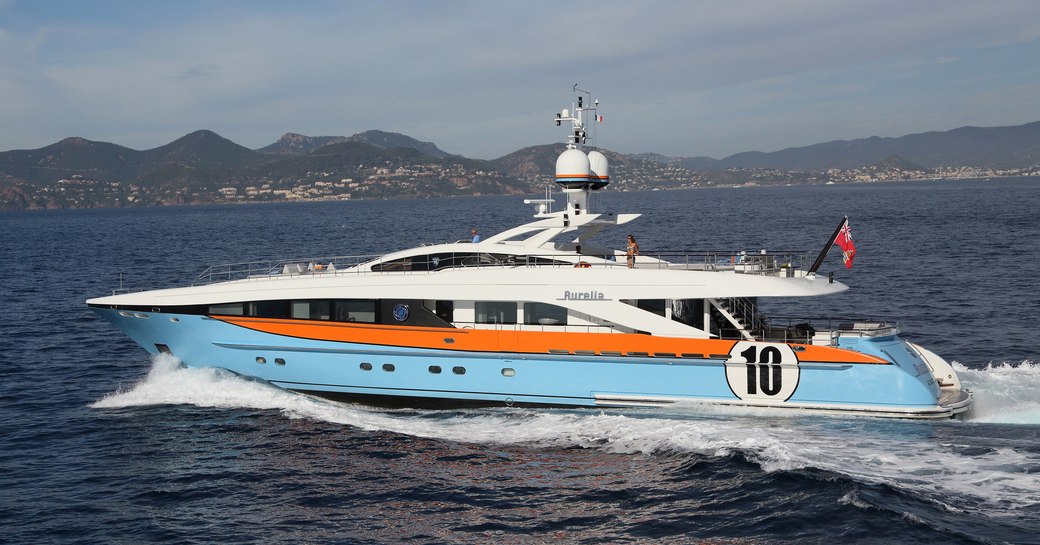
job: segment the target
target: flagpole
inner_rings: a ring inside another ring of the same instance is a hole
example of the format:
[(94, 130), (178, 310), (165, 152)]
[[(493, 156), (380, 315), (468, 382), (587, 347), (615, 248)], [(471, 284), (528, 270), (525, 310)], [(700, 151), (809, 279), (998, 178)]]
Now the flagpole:
[(819, 268), (836, 239), (843, 226), (844, 226), (848, 219), (847, 215), (842, 217), (843, 218), (819, 255), (806, 274), (815, 274)]

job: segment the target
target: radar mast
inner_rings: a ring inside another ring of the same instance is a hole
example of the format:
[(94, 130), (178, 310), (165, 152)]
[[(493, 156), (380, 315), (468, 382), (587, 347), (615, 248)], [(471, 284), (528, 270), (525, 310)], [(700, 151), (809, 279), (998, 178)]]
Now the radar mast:
[(587, 141), (587, 117), (591, 114), (596, 122), (602, 122), (602, 116), (597, 114), (599, 103), (598, 99), (586, 104), (586, 97), (591, 101), (591, 94), (581, 89), (575, 83), (573, 91), (579, 91), (576, 108), (572, 103), (572, 109), (564, 109), (555, 115), (556, 126), (562, 126), (565, 121), (572, 125), (566, 141), (566, 149), (558, 158), (556, 164), (556, 182), (562, 189), (567, 198), (567, 215), (576, 216), (588, 213), (588, 207), (590, 191), (601, 189), (609, 184), (609, 166), (606, 156), (595, 150), (586, 153), (583, 148)]

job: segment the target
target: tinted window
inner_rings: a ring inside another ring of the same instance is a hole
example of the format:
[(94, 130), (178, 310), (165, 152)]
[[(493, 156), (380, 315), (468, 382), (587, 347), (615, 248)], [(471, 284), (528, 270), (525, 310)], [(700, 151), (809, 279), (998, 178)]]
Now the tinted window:
[(524, 318), (525, 324), (532, 325), (567, 325), (567, 308), (545, 303), (529, 302), (524, 304)]
[(247, 304), (248, 308), (248, 315), (251, 316), (273, 318), (287, 318), (291, 316), (291, 306), (289, 301), (282, 300), (280, 301), (267, 301), (251, 302)]
[(475, 302), (475, 322), (480, 323), (507, 324), (513, 324), (517, 323), (517, 303), (513, 302)]
[(372, 300), (338, 300), (334, 302), (334, 319), (338, 321), (351, 322), (376, 323), (376, 301)]
[(435, 304), (435, 314), (441, 319), (449, 323), (454, 321), (454, 301), (444, 301), (438, 300)]
[(215, 315), (243, 315), (244, 311), (242, 303), (232, 303), (228, 304), (210, 305), (208, 314)]
[(424, 270), (428, 270), (425, 258), (407, 257), (372, 265), (372, 270), (382, 272), (403, 271)]
[(291, 317), (297, 319), (326, 320), (330, 320), (330, 301), (326, 300), (296, 300), (291, 302)]
[(638, 308), (661, 316), (665, 316), (665, 299), (650, 299), (648, 300), (638, 300), (637, 303)]

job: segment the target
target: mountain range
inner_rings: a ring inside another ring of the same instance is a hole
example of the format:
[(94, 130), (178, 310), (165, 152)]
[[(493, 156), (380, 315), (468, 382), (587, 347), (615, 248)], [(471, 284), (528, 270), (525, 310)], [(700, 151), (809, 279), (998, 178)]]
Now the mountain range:
[[(491, 161), (470, 159), (443, 151), (433, 143), (420, 141), (402, 134), (372, 130), (349, 136), (307, 136), (288, 132), (270, 145), (255, 150), (244, 147), (208, 130), (198, 130), (165, 145), (150, 150), (136, 150), (115, 144), (72, 137), (42, 148), (0, 152), (0, 190), (13, 187), (51, 188), (60, 180), (73, 178), (130, 184), (145, 187), (219, 187), (314, 178), (318, 172), (326, 179), (365, 178), (372, 173), (393, 177), (393, 173), (408, 173), (412, 181), (423, 176), (437, 176), (439, 183), (423, 187), (416, 195), (430, 195), (442, 190), (456, 195), (471, 192), (516, 193), (534, 190), (554, 175), (556, 158), (563, 144), (533, 145)], [(1016, 126), (998, 127), (965, 127), (943, 132), (928, 132), (893, 138), (874, 137), (825, 143), (770, 152), (743, 152), (721, 159), (706, 157), (667, 157), (655, 154), (622, 154), (606, 151), (614, 173), (642, 172), (654, 164), (681, 169), (688, 174), (739, 169), (776, 169), (786, 171), (820, 171), (900, 164), (931, 169), (939, 167), (1020, 168), (1040, 164), (1040, 121)]]
[(71, 137), (38, 149), (0, 152), (0, 183), (22, 182), (47, 186), (59, 180), (77, 176), (88, 179), (126, 181), (140, 185), (191, 183), (259, 178), (275, 175), (289, 176), (327, 169), (330, 165), (338, 167), (384, 162), (409, 164), (428, 160), (484, 163), (444, 152), (431, 143), (419, 141), (404, 135), (379, 131), (367, 131), (350, 137), (310, 136), (288, 133), (272, 144), (258, 150), (249, 149), (208, 130), (198, 130), (158, 148), (140, 151), (110, 143)]
[(314, 137), (293, 133), (286, 133), (276, 142), (255, 151), (271, 154), (296, 155), (306, 154), (327, 145), (348, 142), (356, 142), (368, 144), (384, 149), (401, 148), (410, 148), (433, 157), (443, 158), (452, 155), (441, 150), (433, 143), (420, 141), (402, 134), (375, 130), (369, 130), (349, 137), (337, 136), (320, 136)]
[(679, 164), (686, 168), (699, 171), (735, 168), (768, 168), (788, 170), (819, 171), (835, 168), (843, 169), (867, 167), (893, 156), (898, 156), (928, 168), (964, 166), (983, 168), (1015, 168), (1040, 164), (1040, 121), (1021, 125), (985, 128), (968, 126), (942, 132), (926, 132), (894, 138), (871, 137), (847, 141), (835, 141), (802, 147), (789, 148), (769, 153), (751, 151), (735, 154), (720, 160), (707, 157), (693, 157), (680, 159)]

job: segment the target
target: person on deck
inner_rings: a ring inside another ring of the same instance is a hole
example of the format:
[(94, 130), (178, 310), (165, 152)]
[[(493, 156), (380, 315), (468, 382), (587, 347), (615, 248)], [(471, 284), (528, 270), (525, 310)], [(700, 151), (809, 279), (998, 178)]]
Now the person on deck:
[(477, 229), (473, 228), (471, 231), (472, 237), (472, 243), (479, 243), (481, 239)]
[(633, 236), (630, 233), (627, 237), (626, 255), (628, 268), (634, 268), (635, 260), (635, 256), (639, 255), (639, 248), (638, 244)]

